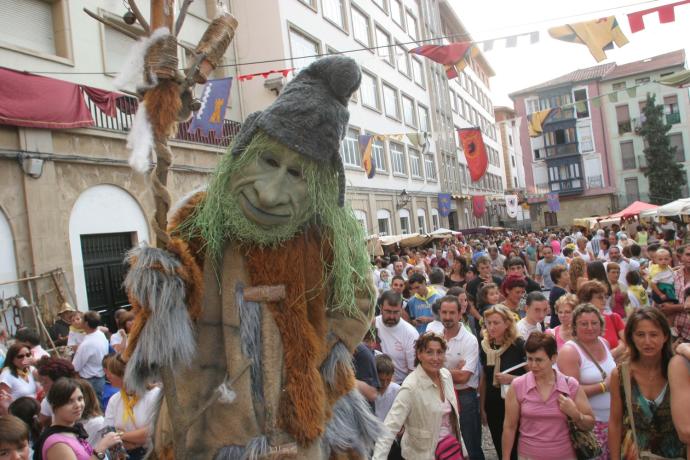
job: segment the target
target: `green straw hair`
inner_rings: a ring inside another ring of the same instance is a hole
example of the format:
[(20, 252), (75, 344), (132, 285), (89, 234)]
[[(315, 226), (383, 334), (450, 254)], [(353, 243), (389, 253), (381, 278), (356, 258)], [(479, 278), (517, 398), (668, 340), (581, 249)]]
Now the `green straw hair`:
[(201, 238), (205, 243), (204, 252), (212, 259), (215, 270), (219, 270), (225, 242), (231, 239), (243, 244), (264, 247), (278, 247), (312, 224), (317, 225), (324, 234), (323, 245), (330, 244), (333, 260), (327, 264), (322, 252), (325, 274), (325, 285), (331, 287), (328, 303), (331, 311), (357, 317), (360, 313), (355, 299), (364, 297), (370, 300), (373, 306), (375, 294), (370, 281), (371, 271), (368, 254), (366, 250), (364, 232), (348, 204), (343, 207), (338, 206), (339, 189), (338, 174), (335, 166), (304, 158), (303, 175), (307, 183), (308, 205), (306, 221), (295, 221), (267, 228), (259, 226), (245, 217), (235, 197), (230, 193), (232, 177), (250, 163), (258, 160), (260, 153), (267, 151), (289, 151), (288, 148), (259, 131), (241, 155), (224, 154), (210, 181), (205, 199), (192, 215), (175, 229), (173, 234), (184, 239)]

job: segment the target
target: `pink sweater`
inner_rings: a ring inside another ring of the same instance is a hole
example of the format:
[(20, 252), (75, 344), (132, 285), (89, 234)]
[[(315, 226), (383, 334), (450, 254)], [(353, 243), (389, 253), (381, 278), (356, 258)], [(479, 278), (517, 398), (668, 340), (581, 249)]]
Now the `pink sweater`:
[(63, 443), (68, 445), (72, 449), (76, 456), (77, 460), (89, 460), (93, 452), (93, 449), (86, 440), (82, 440), (61, 433), (57, 433), (49, 436), (45, 441), (42, 448), (42, 458), (47, 458), (47, 451), (54, 445), (58, 443)]

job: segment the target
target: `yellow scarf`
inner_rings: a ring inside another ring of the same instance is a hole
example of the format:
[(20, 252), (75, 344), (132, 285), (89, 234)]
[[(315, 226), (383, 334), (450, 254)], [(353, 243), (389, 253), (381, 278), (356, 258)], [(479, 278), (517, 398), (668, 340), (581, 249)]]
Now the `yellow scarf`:
[(29, 381), (30, 369), (24, 370), (17, 368), (17, 373), (18, 377), (26, 381)]
[(496, 378), (496, 374), (500, 372), (501, 362), (501, 355), (509, 348), (511, 344), (507, 342), (503, 343), (499, 349), (494, 349), (492, 348), (488, 338), (484, 338), (481, 343), (481, 346), (485, 353), (487, 358), (487, 366), (494, 366), (493, 377), (493, 381), (492, 379), (493, 386), (498, 388), (499, 384)]
[(120, 389), (120, 393), (123, 404), (123, 425), (127, 423), (130, 419), (134, 425), (136, 423), (134, 412), (134, 408), (139, 400), (138, 396), (135, 394), (130, 397), (124, 389)]

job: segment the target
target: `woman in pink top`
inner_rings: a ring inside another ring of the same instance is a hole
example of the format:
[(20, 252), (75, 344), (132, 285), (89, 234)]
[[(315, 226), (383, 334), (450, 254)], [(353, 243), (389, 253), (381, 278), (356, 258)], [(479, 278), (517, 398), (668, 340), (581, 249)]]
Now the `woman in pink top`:
[(534, 331), (528, 338), (525, 347), (530, 372), (513, 380), (506, 396), (505, 403), (506, 410), (502, 441), (503, 460), (509, 460), (519, 425), (518, 454), (521, 460), (576, 460), (576, 455), (570, 440), (567, 418), (572, 419), (580, 429), (591, 430), (594, 426), (594, 417), (586, 395), (574, 378), (567, 377), (553, 368), (557, 356), (556, 341), (552, 335)]
[(70, 378), (62, 378), (53, 383), (47, 397), (53, 411), (53, 423), (42, 435), (35, 447), (36, 452), (40, 452), (39, 459), (48, 460), (81, 460), (104, 459), (106, 450), (121, 442), (120, 435), (112, 432), (107, 434), (92, 448), (87, 441), (88, 435), (78, 420), (81, 419), (85, 404), (83, 395), (78, 382)]

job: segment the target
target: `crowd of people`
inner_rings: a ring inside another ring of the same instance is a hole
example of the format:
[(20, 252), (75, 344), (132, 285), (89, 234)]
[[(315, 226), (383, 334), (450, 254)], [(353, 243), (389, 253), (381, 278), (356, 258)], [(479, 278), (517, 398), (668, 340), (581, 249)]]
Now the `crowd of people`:
[[(373, 459), (485, 459), (482, 431), (487, 430), (499, 459), (574, 460), (589, 451), (590, 458), (631, 460), (654, 454), (660, 458), (687, 458), (690, 439), (690, 270), (690, 247), (672, 237), (641, 229), (631, 237), (615, 227), (585, 235), (581, 233), (510, 233), (472, 238), (456, 237), (433, 248), (404, 249), (375, 259), (373, 272), (379, 293), (372, 328), (353, 354), (357, 386), (385, 427), (372, 452)], [(41, 345), (40, 337), (31, 329), (19, 329), (4, 358), (0, 380), (0, 458), (39, 459), (144, 458), (150, 446), (152, 422), (162, 390), (154, 385), (144, 394), (133, 393), (123, 383), (127, 363), (121, 358), (134, 317), (126, 310), (117, 311), (115, 333), (107, 330), (97, 312), (78, 312), (65, 303), (51, 330), (53, 339), (71, 358), (52, 357)]]
[(463, 450), (471, 460), (485, 459), (481, 432), (487, 428), (499, 459), (595, 459), (688, 458), (690, 386), (690, 340), (690, 247), (670, 231), (657, 231), (638, 226), (630, 236), (617, 225), (592, 232), (513, 232), (472, 237), (457, 236), (434, 248), (406, 248), (375, 258), (375, 275), (379, 296), (372, 333), (364, 339), (379, 374), (375, 386), (374, 410), (387, 429), (375, 447), (374, 459), (409, 459), (461, 458)]
[(82, 314), (66, 303), (60, 309), (57, 320), (51, 330), (53, 341), (60, 345), (61, 354), (70, 358), (50, 355), (41, 345), (40, 337), (33, 329), (23, 328), (18, 330), (4, 357), (0, 379), (0, 459), (69, 460), (104, 459), (144, 459), (150, 446), (150, 434), (160, 391), (159, 387), (152, 387), (143, 395), (128, 390), (123, 383), (125, 362), (119, 353), (123, 351), (133, 319), (132, 314), (124, 309), (116, 312), (117, 331), (111, 334), (102, 324), (99, 313), (91, 311)]

